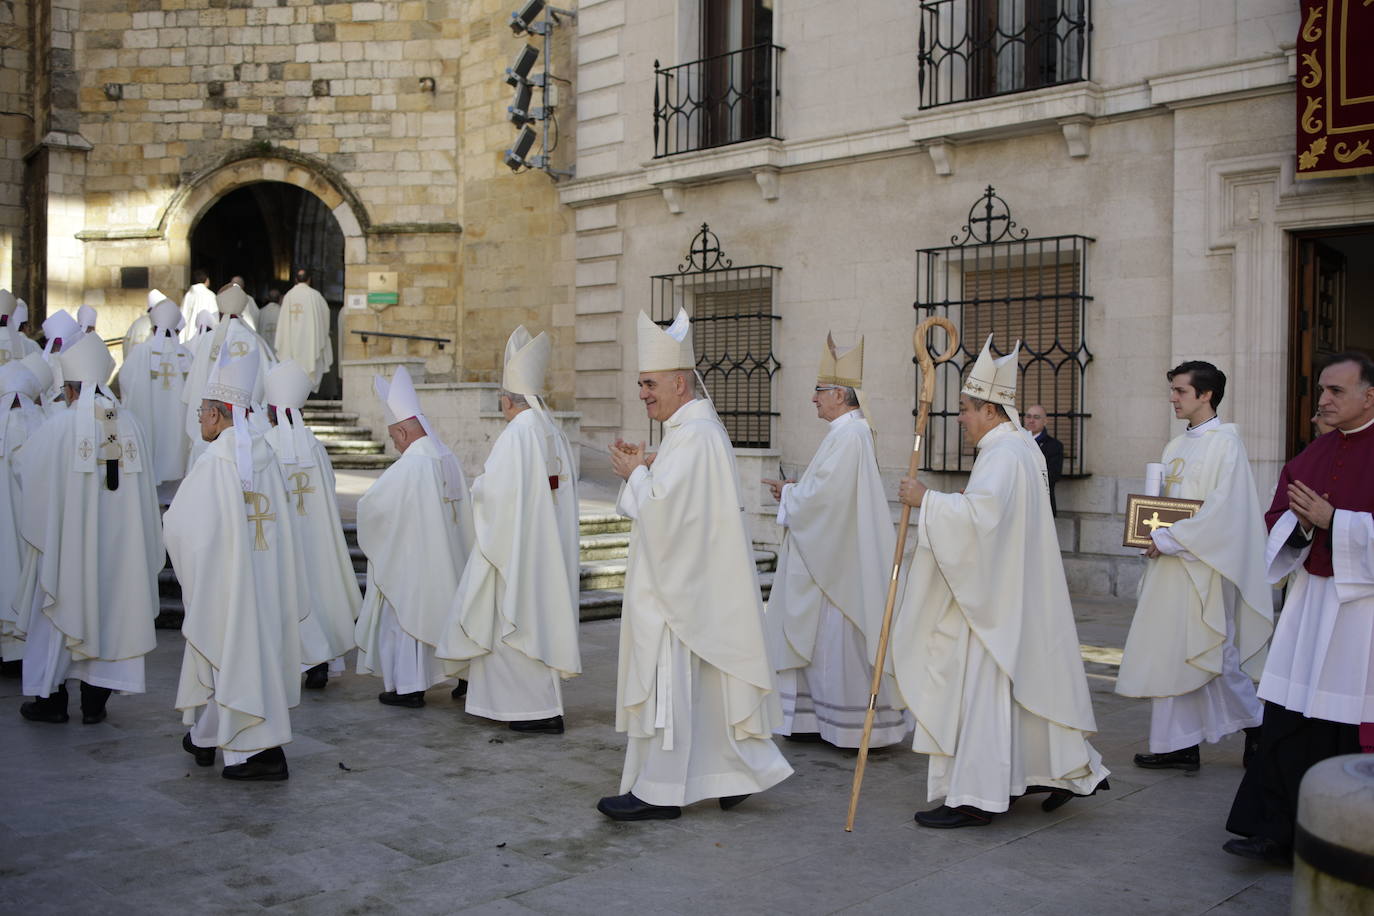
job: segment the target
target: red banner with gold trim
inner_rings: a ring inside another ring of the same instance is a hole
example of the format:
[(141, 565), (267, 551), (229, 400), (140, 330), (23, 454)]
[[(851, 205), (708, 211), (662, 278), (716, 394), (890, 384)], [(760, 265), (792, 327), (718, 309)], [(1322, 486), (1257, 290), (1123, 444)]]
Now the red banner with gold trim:
[(1297, 178), (1331, 177), (1374, 172), (1374, 0), (1301, 0), (1301, 20), (1297, 45)]

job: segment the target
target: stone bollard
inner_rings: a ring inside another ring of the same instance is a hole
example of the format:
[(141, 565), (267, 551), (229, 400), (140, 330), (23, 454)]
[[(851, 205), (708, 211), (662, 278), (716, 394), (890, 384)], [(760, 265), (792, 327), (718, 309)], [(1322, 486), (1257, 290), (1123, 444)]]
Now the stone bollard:
[(1374, 754), (1333, 756), (1312, 767), (1302, 779), (1294, 849), (1294, 880), (1291, 913), (1305, 916), (1323, 914), (1346, 916), (1374, 916)]

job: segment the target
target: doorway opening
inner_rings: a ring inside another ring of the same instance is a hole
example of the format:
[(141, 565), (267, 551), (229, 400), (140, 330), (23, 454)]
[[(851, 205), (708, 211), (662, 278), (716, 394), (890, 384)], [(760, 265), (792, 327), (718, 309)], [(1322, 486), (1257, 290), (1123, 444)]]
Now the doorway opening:
[(330, 308), (330, 332), (334, 355), (332, 366), (323, 377), (315, 397), (338, 400), (343, 395), (339, 365), (339, 316), (344, 304), (344, 235), (335, 217), (323, 200), (305, 189), (283, 182), (264, 181), (246, 185), (226, 194), (207, 209), (192, 230), (190, 240), (191, 268), (203, 268), (209, 273), (211, 290), (217, 290), (236, 276), (243, 277), (246, 290), (260, 306), (268, 302), (273, 290), (282, 295), (293, 285), (292, 276), (299, 267), (311, 271), (311, 285), (324, 297)]
[(1312, 421), (1317, 401), (1316, 382), (1326, 357), (1347, 350), (1358, 350), (1374, 356), (1374, 224), (1292, 233), (1291, 264), (1289, 394), (1286, 459), (1295, 455), (1315, 437)]

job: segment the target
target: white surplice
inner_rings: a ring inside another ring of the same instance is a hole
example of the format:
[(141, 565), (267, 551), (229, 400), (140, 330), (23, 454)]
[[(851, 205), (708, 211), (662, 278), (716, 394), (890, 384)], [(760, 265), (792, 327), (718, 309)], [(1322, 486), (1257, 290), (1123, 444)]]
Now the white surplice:
[(1313, 576), (1303, 566), (1311, 546), (1298, 549), (1286, 544), (1299, 521), (1290, 509), (1273, 525), (1267, 545), (1266, 558), (1271, 583), (1290, 575), (1285, 605), (1275, 632), (1258, 692), (1260, 698), (1314, 719), (1353, 724), (1374, 722), (1374, 513), (1336, 509), (1331, 524), (1333, 577)]
[[(46, 419), (44, 411), (25, 396), (19, 395), (21, 406), (16, 408), (0, 402), (0, 660), (11, 661), (23, 659), (25, 642), (17, 637), (16, 628), (18, 617), (13, 606), (21, 579), (24, 551), (19, 529), (21, 498), (17, 465), (20, 448)], [(5, 401), (14, 402), (13, 394)]]
[(291, 742), (290, 709), (299, 703), (300, 620), (310, 610), (300, 575), (303, 563), (293, 529), (295, 515), (275, 454), (261, 436), (252, 436), (253, 491), (244, 491), (236, 464), (235, 447), (238, 430), (225, 428), (190, 470), (164, 518), (164, 539), (182, 590), (186, 613), (182, 628), (186, 642), (175, 704), (198, 746), (223, 748), (226, 765), (237, 763), (258, 752)]
[(1265, 525), (1247, 455), (1236, 426), (1213, 418), (1173, 439), (1162, 454), (1167, 473), (1164, 496), (1204, 501), (1197, 515), (1155, 532), (1154, 541), (1164, 555), (1147, 561), (1135, 615), (1125, 646), (1115, 692), (1126, 696), (1153, 697), (1149, 747), (1152, 753), (1165, 753), (1220, 739), (1238, 730), (1259, 725), (1263, 712), (1252, 680), (1263, 669), (1264, 649), (1273, 630), (1272, 595), (1264, 570)]
[[(143, 692), (143, 657), (156, 646), (153, 622), (160, 608), (156, 577), (165, 562), (155, 488), (146, 464), (147, 445), (136, 419), (103, 394), (89, 393), (64, 412), (38, 427), (19, 451), (18, 471), (21, 497), (19, 527), (26, 555), (14, 604), (19, 608), (14, 635), (28, 640), (24, 655), (23, 688), (28, 695), (47, 696), (71, 676), (94, 686), (129, 692)], [(116, 436), (118, 457), (117, 489), (109, 489), (105, 460), (97, 460), (87, 466), (75, 459), (90, 439)], [(82, 417), (94, 410), (98, 418), (90, 429), (83, 430)]]
[(372, 485), (358, 502), (358, 542), (368, 559), (368, 587), (355, 629), (358, 674), (381, 674), (385, 689), (403, 694), (423, 691), (450, 676), (456, 665), (436, 660), (435, 649), (444, 635), (445, 622), (474, 538), (471, 501), (460, 470), (458, 499), (446, 499), (441, 454), (430, 436), (417, 439)]
[[(786, 530), (766, 614), (770, 653), (778, 678), (783, 717), (778, 734), (816, 733), (835, 746), (857, 748), (861, 740), (895, 544), (895, 534), (877, 465), (870, 426), (857, 408), (830, 421), (828, 433), (797, 483), (784, 485), (777, 520)], [(879, 747), (899, 743), (911, 728), (910, 715), (904, 712), (892, 677), (883, 678), (870, 746)]]
[(438, 650), (439, 658), (467, 661), (467, 713), (504, 722), (550, 718), (563, 713), (560, 680), (580, 674), (578, 579), (578, 530), (575, 461), (565, 436), (534, 408), (518, 412), (494, 442), (482, 475), (473, 482), (470, 495), (477, 543), (467, 559)]
[(951, 806), (971, 805), (990, 812), (1003, 812), (1030, 784), (1063, 788), (1079, 794), (1091, 793), (1109, 773), (1086, 736), (1096, 728), (1048, 496), (1048, 479), (1042, 454), (1028, 434), (1005, 422), (983, 437), (964, 492), (926, 492), (919, 516), (918, 541), (893, 625), (891, 657), (901, 694), (917, 720), (913, 751), (930, 755), (927, 796)]
[(125, 351), (125, 358), (118, 375), (121, 401), (138, 419), (143, 428), (151, 449), (151, 462), (155, 483), (178, 480), (185, 476), (190, 444), (184, 422), (183, 390), (192, 366), (192, 355), (178, 342), (174, 332), (164, 330)]
[(335, 491), (335, 476), (325, 448), (306, 427), (293, 428), (281, 423), (270, 428), (264, 437), (280, 461), (287, 490), (288, 512), (293, 513), (293, 529), (300, 544), (303, 566), (301, 572), (310, 609), (300, 624), (302, 665), (311, 666), (339, 659), (354, 646), (354, 627), (363, 600), (344, 536)]
[(682, 406), (664, 424), (664, 435), (652, 469), (637, 468), (621, 489), (617, 510), (633, 519), (621, 622), (615, 729), (629, 735), (620, 793), (630, 792), (651, 805), (683, 805), (705, 798), (757, 793), (785, 779), (793, 772), (770, 738), (782, 716), (767, 647), (753, 551), (744, 517), (740, 482), (729, 437), (708, 400), (696, 399)]
[(313, 388), (318, 387), (320, 380), (333, 364), (333, 348), (330, 332), (330, 310), (323, 296), (307, 284), (299, 282), (284, 295), (278, 314), (273, 349), (280, 361), (294, 360), (310, 378)]

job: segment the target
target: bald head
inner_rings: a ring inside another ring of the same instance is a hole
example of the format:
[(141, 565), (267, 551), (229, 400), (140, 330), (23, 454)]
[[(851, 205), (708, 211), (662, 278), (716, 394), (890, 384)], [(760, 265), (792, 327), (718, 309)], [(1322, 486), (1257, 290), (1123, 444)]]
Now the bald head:
[(403, 454), (414, 442), (426, 436), (423, 426), (416, 417), (411, 417), (390, 425), (388, 431), (392, 442), (398, 452)]
[(1047, 412), (1043, 406), (1038, 404), (1027, 407), (1023, 414), (1023, 426), (1034, 436), (1038, 436), (1045, 428), (1047, 421)]

